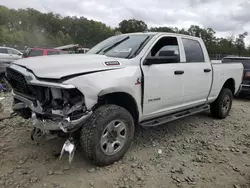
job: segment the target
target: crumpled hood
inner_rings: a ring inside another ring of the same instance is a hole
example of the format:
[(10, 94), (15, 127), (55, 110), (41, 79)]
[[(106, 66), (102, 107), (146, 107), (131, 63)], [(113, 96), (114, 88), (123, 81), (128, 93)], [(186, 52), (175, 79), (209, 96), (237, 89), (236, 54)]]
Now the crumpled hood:
[[(45, 56), (25, 58), (15, 61), (16, 62), (12, 63), (26, 68), (34, 73), (36, 77), (41, 78), (45, 78), (58, 79), (69, 76), (95, 72), (116, 69), (123, 68), (124, 66), (119, 58), (108, 57), (104, 55), (88, 54), (68, 54), (64, 55), (57, 55)], [(105, 65), (105, 62), (109, 62), (111, 61), (118, 61), (120, 65)]]

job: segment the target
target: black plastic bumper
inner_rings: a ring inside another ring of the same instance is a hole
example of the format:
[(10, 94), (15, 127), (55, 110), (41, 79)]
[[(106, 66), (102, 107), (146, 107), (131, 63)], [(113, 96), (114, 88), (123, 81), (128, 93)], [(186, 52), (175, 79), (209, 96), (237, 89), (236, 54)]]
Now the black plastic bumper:
[(250, 85), (242, 84), (241, 87), (240, 94), (250, 95)]

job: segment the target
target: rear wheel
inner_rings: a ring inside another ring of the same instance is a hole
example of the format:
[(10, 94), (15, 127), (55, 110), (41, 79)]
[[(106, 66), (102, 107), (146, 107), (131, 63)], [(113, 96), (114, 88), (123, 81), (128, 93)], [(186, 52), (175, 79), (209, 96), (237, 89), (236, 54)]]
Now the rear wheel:
[(91, 160), (98, 165), (103, 166), (109, 165), (121, 159), (124, 155), (128, 149), (132, 141), (134, 134), (135, 128), (133, 119), (130, 113), (125, 109), (119, 106), (113, 105), (105, 105), (98, 108), (93, 114), (90, 118), (83, 126), (81, 130), (80, 138), (80, 142), (84, 152), (87, 157)]
[(226, 88), (223, 88), (218, 97), (211, 105), (211, 112), (212, 116), (219, 119), (223, 119), (227, 117), (231, 109), (233, 97), (232, 91)]

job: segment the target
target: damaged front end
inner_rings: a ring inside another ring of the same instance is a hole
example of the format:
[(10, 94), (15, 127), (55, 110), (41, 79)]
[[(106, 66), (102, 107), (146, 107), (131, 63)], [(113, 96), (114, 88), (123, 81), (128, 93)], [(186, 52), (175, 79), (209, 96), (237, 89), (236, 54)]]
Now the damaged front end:
[(14, 88), (13, 94), (14, 98), (13, 109), (16, 113), (25, 118), (32, 118), (34, 127), (39, 129), (43, 131), (52, 131), (61, 130), (66, 133), (70, 133), (76, 131), (84, 122), (91, 114), (86, 108), (84, 102), (84, 96), (76, 88), (70, 89), (63, 89), (46, 87), (38, 86), (29, 86), (29, 89), (33, 90), (32, 95), (30, 96), (24, 96), (20, 93), (18, 93)]
[[(64, 85), (55, 83), (46, 85), (45, 83), (35, 85), (30, 83), (30, 79), (37, 79), (34, 77), (28, 76), (12, 68), (8, 68), (6, 72), (7, 79), (13, 89), (14, 102), (13, 103), (13, 111), (22, 117), (26, 119), (31, 118), (34, 129), (31, 134), (34, 134), (38, 132), (43, 133), (48, 133), (46, 132), (55, 133), (59, 133), (69, 135), (70, 139), (66, 141), (61, 153), (64, 150), (70, 152), (66, 149), (70, 147), (71, 155), (74, 150), (74, 145), (71, 137), (72, 133), (78, 130), (93, 112), (88, 111), (85, 105), (85, 101), (84, 96), (78, 89), (73, 86)], [(39, 83), (39, 79), (35, 81)], [(33, 138), (33, 135), (30, 136)]]

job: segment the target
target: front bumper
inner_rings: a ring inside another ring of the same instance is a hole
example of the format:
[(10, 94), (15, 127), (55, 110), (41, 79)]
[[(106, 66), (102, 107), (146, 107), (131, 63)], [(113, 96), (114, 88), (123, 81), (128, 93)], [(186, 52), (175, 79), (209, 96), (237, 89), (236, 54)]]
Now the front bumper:
[(42, 119), (37, 116), (42, 115), (44, 115), (43, 110), (39, 104), (35, 107), (32, 101), (20, 95), (16, 94), (13, 92), (14, 99), (16, 99), (21, 102), (15, 103), (12, 105), (13, 111), (16, 111), (24, 109), (30, 109), (32, 113), (32, 118), (31, 116), (33, 126), (43, 131), (61, 130), (66, 133), (71, 132), (73, 132), (81, 127), (86, 120), (91, 116), (92, 112), (93, 111), (86, 111), (86, 113), (79, 118), (77, 119), (72, 120), (71, 121), (69, 117), (66, 118), (62, 116), (57, 116), (59, 117), (55, 119), (57, 120), (47, 119)]
[(43, 131), (50, 131), (61, 130), (66, 133), (73, 132), (76, 130), (78, 130), (88, 118), (92, 113), (92, 112), (88, 113), (87, 113), (78, 119), (76, 120), (72, 120), (72, 121), (68, 118), (64, 118), (61, 120), (55, 120), (57, 121), (49, 120), (44, 120), (38, 119), (35, 113), (32, 113), (32, 123), (34, 127), (39, 129)]

